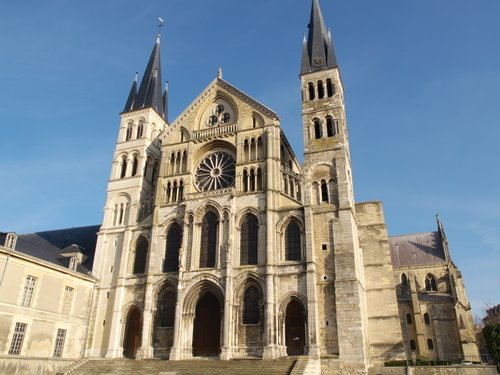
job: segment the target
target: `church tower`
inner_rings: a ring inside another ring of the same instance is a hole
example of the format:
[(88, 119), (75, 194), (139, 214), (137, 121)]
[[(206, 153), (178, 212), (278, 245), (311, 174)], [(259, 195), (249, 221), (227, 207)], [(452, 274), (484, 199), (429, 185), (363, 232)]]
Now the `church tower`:
[(121, 119), (107, 192), (103, 223), (99, 231), (93, 270), (101, 282), (94, 296), (94, 309), (92, 319), (93, 325), (89, 340), (90, 346), (86, 354), (92, 356), (121, 357), (127, 348), (122, 349), (120, 341), (120, 322), (125, 318), (120, 315), (123, 307), (126, 290), (126, 275), (146, 275), (148, 252), (150, 248), (150, 232), (154, 193), (160, 158), (160, 147), (158, 136), (167, 125), (166, 92), (162, 93), (162, 86), (160, 56), (160, 36), (158, 35), (143, 77), (138, 88), (137, 76), (132, 85)]
[(317, 328), (322, 355), (337, 354), (343, 366), (364, 371), (367, 357), (366, 303), (363, 258), (359, 243), (353, 189), (350, 154), (344, 102), (344, 91), (330, 33), (325, 24), (318, 0), (312, 0), (308, 35), (304, 37), (301, 68), (302, 114), (304, 145), (304, 215), (306, 226), (306, 247), (308, 270), (315, 269), (316, 284)]

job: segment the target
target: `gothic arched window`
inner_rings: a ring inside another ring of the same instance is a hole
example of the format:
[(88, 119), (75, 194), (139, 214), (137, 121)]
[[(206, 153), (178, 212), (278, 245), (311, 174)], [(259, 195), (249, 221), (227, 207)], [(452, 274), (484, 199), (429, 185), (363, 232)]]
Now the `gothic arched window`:
[(205, 215), (202, 221), (201, 231), (200, 252), (200, 268), (204, 268), (215, 267), (216, 254), (218, 234), (218, 230), (219, 222), (218, 217), (214, 212), (208, 211)]
[(148, 249), (148, 241), (144, 236), (140, 236), (136, 243), (135, 254), (134, 264), (133, 271), (134, 274), (140, 274), (145, 273), (146, 269), (146, 264)]
[(177, 272), (179, 267), (179, 250), (181, 246), (182, 242), (182, 230), (181, 226), (177, 223), (173, 223), (169, 228), (167, 233), (166, 248), (165, 261), (163, 269), (164, 269), (164, 272)]
[(256, 216), (252, 214), (247, 214), (244, 219), (241, 227), (240, 242), (240, 265), (250, 265), (257, 264), (258, 258), (258, 220)]
[(301, 231), (299, 226), (296, 222), (292, 220), (288, 225), (285, 231), (285, 260), (301, 260)]
[(425, 285), (426, 291), (437, 291), (437, 286), (435, 277), (431, 274), (427, 274), (425, 278)]
[(244, 302), (243, 317), (243, 324), (260, 324), (260, 296), (258, 291), (255, 286), (251, 286), (247, 288), (244, 294), (244, 299), (243, 304)]
[(174, 291), (167, 289), (161, 293), (158, 299), (157, 306), (157, 327), (174, 327), (175, 312), (176, 296)]
[(407, 314), (406, 317), (407, 324), (412, 324), (413, 322), (411, 314)]

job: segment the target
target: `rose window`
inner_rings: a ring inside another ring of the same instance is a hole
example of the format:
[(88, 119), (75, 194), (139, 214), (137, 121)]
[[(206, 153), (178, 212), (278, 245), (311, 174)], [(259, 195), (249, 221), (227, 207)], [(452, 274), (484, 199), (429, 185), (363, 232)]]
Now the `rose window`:
[(214, 109), (211, 116), (207, 119), (207, 126), (213, 127), (214, 126), (218, 126), (227, 124), (231, 119), (231, 115), (227, 112), (225, 110), (224, 106), (220, 104), (214, 108)]
[(215, 190), (233, 186), (235, 177), (235, 162), (232, 156), (224, 152), (215, 152), (205, 157), (198, 166), (195, 173), (195, 182), (198, 190), (203, 191)]

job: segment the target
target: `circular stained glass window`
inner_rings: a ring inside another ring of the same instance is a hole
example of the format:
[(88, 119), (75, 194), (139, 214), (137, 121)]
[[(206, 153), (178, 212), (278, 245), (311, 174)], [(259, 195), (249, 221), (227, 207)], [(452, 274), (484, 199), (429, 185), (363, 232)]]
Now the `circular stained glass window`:
[(208, 191), (230, 187), (234, 185), (235, 173), (235, 162), (232, 156), (222, 151), (210, 154), (203, 159), (198, 166), (195, 173), (195, 179), (196, 187), (201, 191)]

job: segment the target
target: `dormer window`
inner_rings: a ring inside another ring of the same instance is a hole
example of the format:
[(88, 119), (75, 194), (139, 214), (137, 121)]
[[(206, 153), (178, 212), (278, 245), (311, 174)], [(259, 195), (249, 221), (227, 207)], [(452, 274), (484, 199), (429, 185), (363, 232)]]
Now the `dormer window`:
[(71, 257), (69, 264), (69, 269), (73, 271), (76, 271), (78, 264), (78, 259), (75, 257)]
[(15, 249), (16, 244), (17, 240), (17, 235), (14, 233), (7, 233), (5, 243), (5, 247), (11, 249)]

